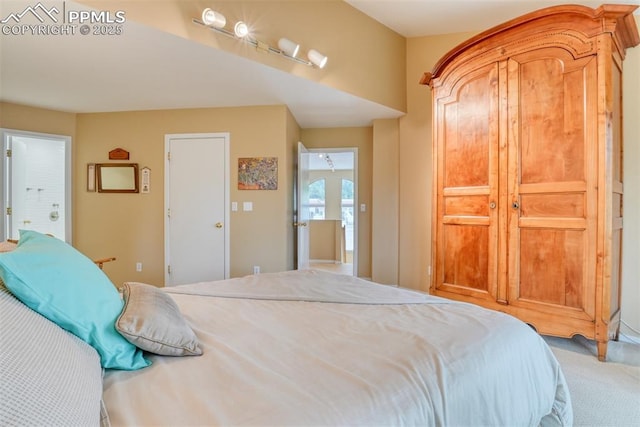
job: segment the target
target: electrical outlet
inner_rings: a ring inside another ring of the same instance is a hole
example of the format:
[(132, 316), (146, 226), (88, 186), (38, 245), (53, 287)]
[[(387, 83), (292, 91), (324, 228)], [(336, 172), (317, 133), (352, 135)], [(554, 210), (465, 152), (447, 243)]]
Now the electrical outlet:
[(260, 266), (253, 266), (253, 272), (254, 276), (256, 274), (260, 274)]
[(136, 265), (136, 270), (137, 272), (141, 272), (142, 270), (142, 264), (141, 262), (137, 262)]

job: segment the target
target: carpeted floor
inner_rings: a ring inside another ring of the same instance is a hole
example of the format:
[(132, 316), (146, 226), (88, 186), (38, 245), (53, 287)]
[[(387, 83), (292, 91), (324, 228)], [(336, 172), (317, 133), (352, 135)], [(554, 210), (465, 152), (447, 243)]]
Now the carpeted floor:
[(571, 339), (544, 337), (562, 366), (570, 390), (574, 412), (574, 425), (594, 427), (640, 427), (640, 345), (621, 341), (608, 343), (607, 362), (598, 362), (595, 342), (577, 336)]

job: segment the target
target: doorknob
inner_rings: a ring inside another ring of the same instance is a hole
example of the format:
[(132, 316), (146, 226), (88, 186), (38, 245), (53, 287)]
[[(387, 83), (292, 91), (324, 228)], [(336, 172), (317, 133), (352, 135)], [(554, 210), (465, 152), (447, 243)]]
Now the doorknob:
[(223, 226), (224, 225), (220, 222), (217, 222), (215, 225), (216, 228), (222, 228)]

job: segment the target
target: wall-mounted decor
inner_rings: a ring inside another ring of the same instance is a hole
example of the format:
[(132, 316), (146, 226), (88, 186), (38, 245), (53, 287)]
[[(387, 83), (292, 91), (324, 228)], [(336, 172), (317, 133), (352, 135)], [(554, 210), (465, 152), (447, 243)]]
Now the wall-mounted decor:
[(129, 160), (130, 156), (129, 157), (129, 152), (121, 148), (114, 148), (116, 149), (110, 151), (109, 154), (109, 160)]
[(278, 182), (278, 161), (277, 157), (253, 157), (249, 158), (238, 158), (238, 190), (276, 190)]
[(87, 191), (90, 192), (95, 192), (96, 188), (95, 186), (96, 182), (95, 168), (95, 164), (94, 163), (90, 163), (88, 164), (87, 165)]
[(141, 169), (140, 174), (141, 172), (141, 193), (150, 193), (150, 174), (151, 170), (150, 168), (145, 166)]
[(119, 163), (104, 163), (95, 165), (97, 180), (97, 190), (101, 193), (139, 193), (138, 178), (138, 163), (132, 163), (125, 164)]

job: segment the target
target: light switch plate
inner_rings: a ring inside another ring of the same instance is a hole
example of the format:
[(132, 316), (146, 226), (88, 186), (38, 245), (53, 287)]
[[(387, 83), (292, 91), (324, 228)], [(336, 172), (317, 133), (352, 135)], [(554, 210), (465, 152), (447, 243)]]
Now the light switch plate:
[(243, 202), (243, 211), (251, 211), (253, 210), (253, 206), (252, 202)]
[(238, 210), (238, 203), (236, 202), (232, 202), (231, 205), (231, 210), (235, 212), (236, 211)]

